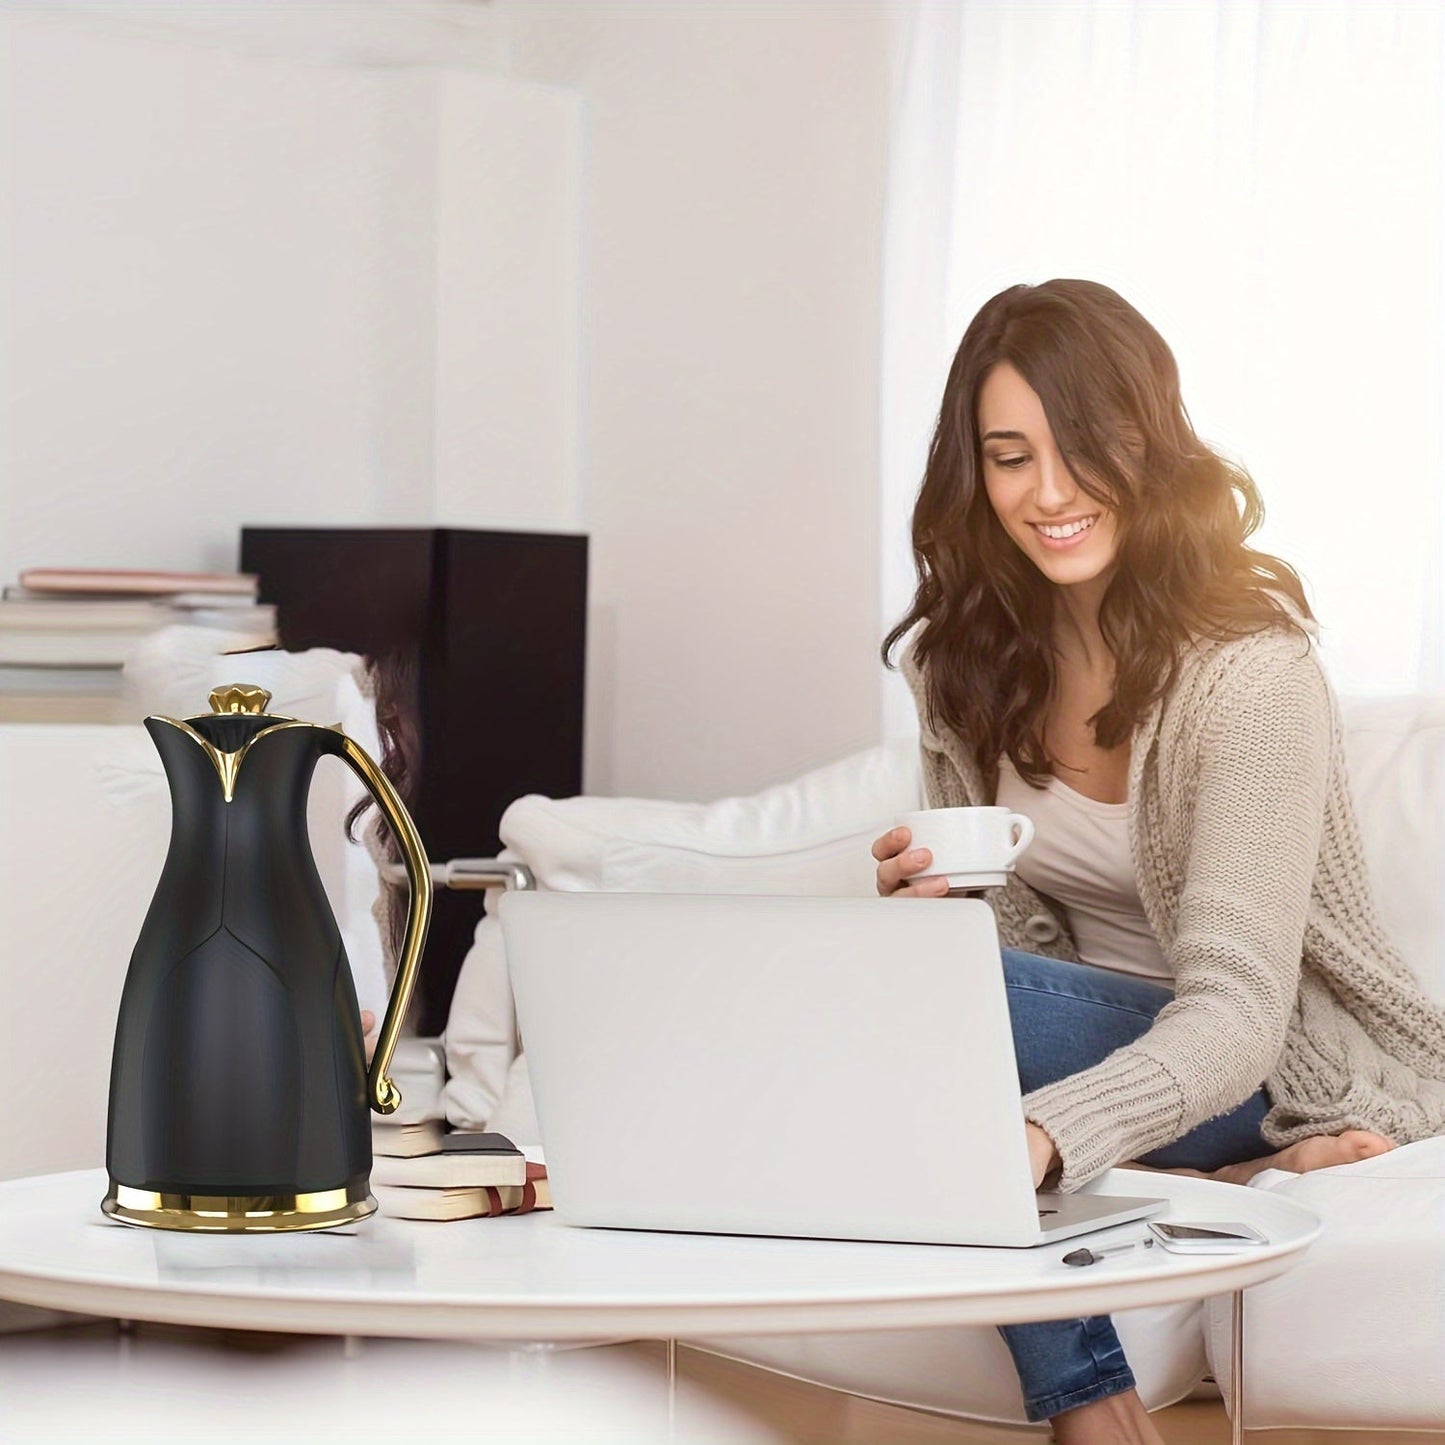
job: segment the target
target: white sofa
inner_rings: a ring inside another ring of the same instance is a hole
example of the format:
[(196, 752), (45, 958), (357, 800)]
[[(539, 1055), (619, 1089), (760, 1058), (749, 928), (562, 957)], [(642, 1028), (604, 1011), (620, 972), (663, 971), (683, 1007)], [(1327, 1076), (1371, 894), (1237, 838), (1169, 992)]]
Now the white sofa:
[[(1371, 1162), (1306, 1175), (1270, 1171), (1256, 1182), (1306, 1203), (1325, 1218), (1325, 1234), (1300, 1267), (1247, 1296), (1245, 1372), (1248, 1426), (1445, 1429), (1445, 1138), (1409, 1145)], [(875, 893), (871, 842), (902, 811), (923, 806), (916, 739), (903, 739), (852, 756), (755, 795), (699, 804), (640, 799), (522, 797), (502, 818), (503, 860), (525, 864), (546, 889), (843, 895)], [(1445, 996), (1445, 698), (1346, 700), (1347, 754), (1369, 867), (1386, 922), (1405, 957), (1437, 1001)], [(972, 1329), (694, 1341), (718, 1352), (869, 1397), (993, 1421), (1023, 1423), (1022, 1405), (1009, 1358), (995, 1330)], [(498, 920), (489, 912), (464, 966), (445, 1037), (449, 1075), (444, 1097), (448, 1118), (458, 1126), (499, 1128), (522, 1140), (538, 1140)], [(1208, 1372), (1227, 1390), (1229, 1347), (1227, 1300), (1122, 1313), (1116, 1321), (1146, 1404), (1156, 1408), (1195, 1392)]]

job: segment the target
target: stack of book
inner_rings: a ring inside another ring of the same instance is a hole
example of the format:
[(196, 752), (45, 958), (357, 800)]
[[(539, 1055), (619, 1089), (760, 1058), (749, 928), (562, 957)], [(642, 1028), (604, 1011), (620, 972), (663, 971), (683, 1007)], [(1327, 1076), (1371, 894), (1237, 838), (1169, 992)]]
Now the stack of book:
[(18, 582), (4, 587), (0, 600), (0, 721), (113, 721), (125, 660), (142, 641), (161, 628), (178, 624), (216, 628), (243, 634), (246, 646), (262, 647), (276, 644), (275, 608), (258, 602), (257, 578), (249, 574), (35, 568), (21, 572)]
[(551, 1209), (550, 1187), (539, 1151), (530, 1160), (503, 1135), (495, 1133), (447, 1132), (435, 1121), (397, 1125), (374, 1120), (371, 1186), (383, 1214), (406, 1219), (455, 1220)]

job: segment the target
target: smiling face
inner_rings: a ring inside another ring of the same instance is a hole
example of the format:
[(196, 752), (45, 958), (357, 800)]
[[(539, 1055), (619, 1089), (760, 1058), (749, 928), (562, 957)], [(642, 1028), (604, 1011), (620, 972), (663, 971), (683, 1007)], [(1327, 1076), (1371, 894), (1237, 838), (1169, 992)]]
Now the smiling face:
[(1012, 539), (1049, 580), (1062, 587), (1106, 580), (1117, 553), (1117, 518), (1114, 511), (1088, 494), (1079, 484), (1057, 446), (1040, 397), (1013, 366), (1004, 361), (991, 369), (978, 392), (977, 415), (985, 490), (999, 520)]

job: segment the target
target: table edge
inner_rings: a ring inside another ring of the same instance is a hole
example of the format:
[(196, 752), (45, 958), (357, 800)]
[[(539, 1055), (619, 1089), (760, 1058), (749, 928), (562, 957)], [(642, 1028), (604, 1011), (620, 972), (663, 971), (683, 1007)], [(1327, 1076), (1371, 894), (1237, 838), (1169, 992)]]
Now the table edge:
[(0, 1269), (0, 1299), (86, 1315), (221, 1328), (245, 1328), (290, 1333), (380, 1335), (421, 1338), (586, 1339), (617, 1334), (653, 1338), (717, 1335), (837, 1333), (1026, 1322), (1184, 1302), (1242, 1290), (1285, 1273), (1309, 1246), (1309, 1242), (1263, 1257), (1235, 1259), (1206, 1273), (1137, 1277), (1123, 1275), (1079, 1285), (1077, 1296), (1058, 1290), (1016, 1290), (1007, 1294), (874, 1300), (753, 1303), (617, 1304), (495, 1305), (429, 1300), (372, 1300), (359, 1312), (355, 1300), (198, 1294), (190, 1291), (48, 1278)]

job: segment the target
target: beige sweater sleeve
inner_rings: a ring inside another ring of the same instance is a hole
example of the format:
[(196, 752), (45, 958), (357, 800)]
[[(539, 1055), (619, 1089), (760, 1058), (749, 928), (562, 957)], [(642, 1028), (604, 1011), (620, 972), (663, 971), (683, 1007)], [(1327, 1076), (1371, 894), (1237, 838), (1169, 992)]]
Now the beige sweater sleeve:
[[(1176, 978), (1176, 996), (1143, 1037), (1086, 1070), (1026, 1095), (1025, 1114), (1052, 1135), (1063, 1162), (1059, 1188), (1072, 1191), (1120, 1161), (1136, 1159), (1245, 1100), (1271, 1072), (1282, 1048), (1297, 990), (1306, 916), (1323, 830), (1330, 749), (1331, 713), (1327, 685), (1317, 658), (1296, 638), (1291, 648), (1275, 647), (1258, 665), (1227, 667), (1200, 689), (1197, 756), (1193, 761), (1193, 816), (1174, 938), (1161, 940)], [(1183, 798), (1165, 799), (1161, 806), (1183, 808)]]

